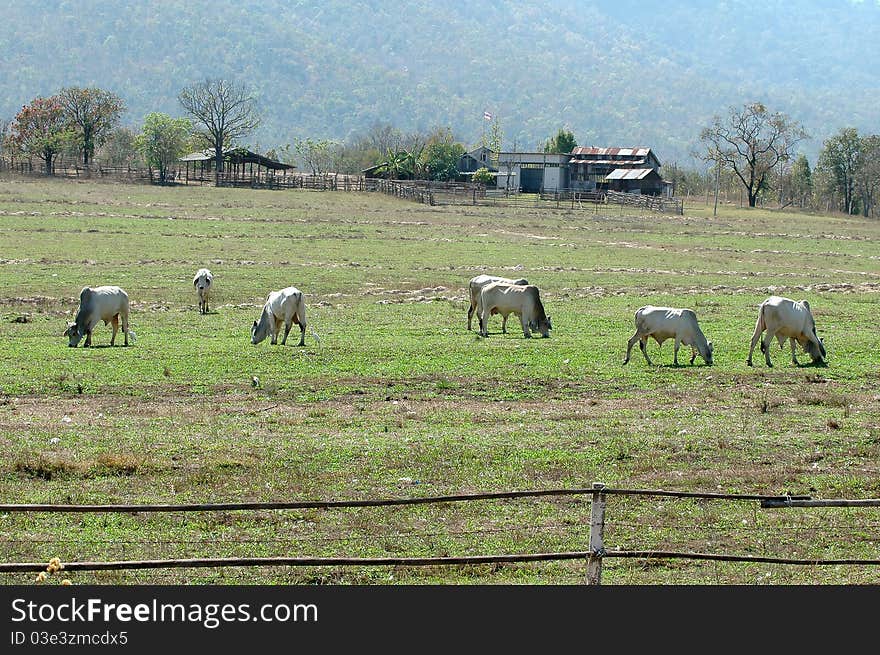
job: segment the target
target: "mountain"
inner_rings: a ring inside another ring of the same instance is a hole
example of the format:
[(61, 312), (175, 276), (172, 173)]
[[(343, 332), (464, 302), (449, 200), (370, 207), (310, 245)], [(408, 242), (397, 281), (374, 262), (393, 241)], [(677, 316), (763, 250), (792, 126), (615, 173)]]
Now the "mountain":
[(813, 138), (802, 147), (813, 162), (823, 139), (848, 125), (873, 134), (880, 123), (880, 7), (877, 2), (845, 0), (659, 2), (623, 0), (462, 3), (365, 1), (219, 0), (210, 3), (170, 0), (108, 3), (103, 0), (4, 0), (0, 39), (0, 118), (12, 118), (20, 107), (38, 95), (50, 95), (66, 85), (97, 86), (117, 93), (127, 102), (126, 122), (137, 128), (150, 110), (182, 115), (176, 94), (187, 84), (210, 77), (234, 78), (253, 87), (265, 122), (249, 146), (268, 148), (306, 137), (343, 140), (366, 133), (375, 124), (388, 123), (408, 132), (448, 125), (465, 145), (476, 145), (487, 125), (482, 113), (489, 110), (502, 124), (505, 149), (534, 150), (562, 126), (572, 131), (581, 145), (653, 147), (663, 162), (690, 163), (701, 127), (730, 106), (759, 100), (801, 122)]

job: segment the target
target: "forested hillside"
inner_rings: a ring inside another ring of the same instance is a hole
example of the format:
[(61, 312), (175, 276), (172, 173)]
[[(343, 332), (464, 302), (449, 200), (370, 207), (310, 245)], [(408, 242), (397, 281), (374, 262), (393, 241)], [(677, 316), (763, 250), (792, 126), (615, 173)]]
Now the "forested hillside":
[(643, 2), (628, 0), (456, 3), (323, 0), (319, 2), (275, 0), (200, 3), (160, 0), (143, 3), (108, 3), (101, 0), (54, 1), (4, 0), (0, 28), (0, 119), (9, 118), (34, 96), (54, 93), (64, 85), (94, 85), (119, 94), (127, 104), (125, 122), (138, 127), (148, 111), (183, 114), (176, 97), (184, 85), (209, 77), (235, 78), (254, 87), (265, 123), (250, 144), (267, 148), (305, 137), (344, 140), (364, 133), (377, 123), (388, 123), (406, 131), (448, 126), (467, 146), (476, 143), (486, 125), (482, 114), (487, 109), (501, 122), (505, 148), (535, 149), (562, 125), (572, 130), (580, 144), (653, 146), (663, 161), (686, 161), (698, 142), (699, 128), (728, 106), (758, 100), (801, 121), (814, 138), (803, 146), (813, 159), (823, 139), (847, 124), (876, 133), (880, 119), (880, 84), (875, 63), (880, 60), (880, 5), (848, 0), (733, 0), (698, 3)]

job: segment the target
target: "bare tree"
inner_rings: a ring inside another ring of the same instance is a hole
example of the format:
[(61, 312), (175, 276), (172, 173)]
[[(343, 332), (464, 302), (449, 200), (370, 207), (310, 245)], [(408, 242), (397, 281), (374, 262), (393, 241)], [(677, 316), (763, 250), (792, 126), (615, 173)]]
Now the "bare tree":
[(723, 165), (733, 171), (747, 193), (749, 206), (754, 208), (758, 195), (768, 186), (772, 172), (779, 162), (792, 158), (795, 144), (809, 137), (800, 124), (782, 113), (770, 113), (761, 102), (747, 104), (740, 109), (731, 107), (727, 116), (723, 118), (716, 116), (710, 126), (702, 130), (700, 138), (707, 146), (706, 159)]
[(222, 79), (210, 79), (184, 87), (178, 96), (179, 102), (201, 128), (197, 135), (215, 154), (215, 182), (218, 186), (223, 165), (224, 151), (237, 140), (249, 134), (260, 125), (261, 120), (258, 115), (254, 98), (245, 87), (235, 82)]

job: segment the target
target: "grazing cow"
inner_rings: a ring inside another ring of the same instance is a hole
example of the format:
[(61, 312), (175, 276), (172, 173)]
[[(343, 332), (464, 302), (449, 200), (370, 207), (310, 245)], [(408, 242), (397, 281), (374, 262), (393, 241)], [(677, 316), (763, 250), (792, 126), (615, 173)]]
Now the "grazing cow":
[(501, 314), (505, 320), (510, 313), (517, 314), (520, 318), (523, 333), (525, 338), (531, 338), (531, 330), (540, 332), (543, 338), (549, 337), (549, 331), (552, 327), (550, 317), (545, 314), (545, 310), (540, 298), (538, 287), (533, 285), (508, 284), (501, 282), (493, 282), (486, 285), (481, 289), (477, 306), (477, 313), (480, 325), (480, 336), (488, 337), (487, 326), (489, 317), (493, 314)]
[(302, 293), (296, 287), (288, 287), (283, 289), (269, 293), (259, 320), (253, 322), (251, 343), (256, 345), (265, 339), (268, 334), (271, 338), (270, 344), (276, 345), (282, 321), (284, 325), (284, 334), (280, 344), (284, 346), (293, 323), (299, 324), (301, 336), (298, 346), (304, 346), (304, 337), (306, 326), (305, 306)]
[(197, 292), (199, 300), (199, 310), (201, 314), (208, 314), (208, 298), (213, 282), (213, 277), (211, 272), (206, 268), (200, 268), (196, 273), (193, 279), (193, 284)]
[(778, 339), (779, 347), (783, 348), (785, 337), (789, 338), (790, 342), (792, 361), (795, 365), (799, 365), (796, 358), (796, 343), (800, 343), (806, 353), (810, 355), (813, 364), (825, 365), (826, 352), (823, 341), (817, 337), (814, 319), (811, 313), (810, 306), (806, 300), (798, 301), (772, 295), (761, 303), (747, 361), (748, 366), (752, 366), (752, 353), (763, 331), (767, 330), (760, 347), (768, 367), (772, 367), (768, 349), (774, 336)]
[(691, 309), (658, 307), (648, 305), (640, 308), (635, 312), (636, 333), (628, 340), (626, 354), (623, 364), (627, 364), (630, 359), (631, 350), (637, 341), (648, 364), (653, 365), (647, 352), (647, 339), (652, 338), (661, 346), (664, 341), (674, 337), (674, 365), (679, 366), (677, 356), (681, 344), (691, 347), (692, 353), (690, 362), (692, 366), (698, 353), (707, 365), (713, 365), (713, 345), (705, 337), (699, 326), (696, 315)]
[[(519, 279), (515, 280), (501, 277), (482, 274), (471, 279), (468, 284), (470, 301), (467, 317), (468, 323), (467, 328), (470, 332), (472, 328), (472, 317), (477, 307), (480, 291), (486, 285), (495, 282), (500, 282), (508, 284), (527, 285), (528, 281), (525, 279)], [(503, 317), (502, 332), (506, 333), (507, 314)]]
[(121, 321), (124, 338), (124, 345), (128, 347), (129, 331), (129, 298), (126, 292), (118, 286), (83, 287), (80, 296), (80, 306), (74, 322), (69, 324), (63, 335), (69, 337), (69, 347), (77, 347), (81, 339), (85, 336), (83, 347), (91, 347), (92, 330), (102, 319), (105, 325), (112, 322), (112, 334), (110, 342), (111, 347), (115, 344), (115, 338)]

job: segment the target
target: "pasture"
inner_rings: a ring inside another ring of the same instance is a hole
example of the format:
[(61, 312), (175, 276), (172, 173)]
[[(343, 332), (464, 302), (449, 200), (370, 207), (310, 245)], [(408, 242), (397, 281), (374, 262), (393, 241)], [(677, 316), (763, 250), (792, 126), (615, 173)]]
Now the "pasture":
[[(5, 503), (161, 503), (362, 499), (587, 486), (597, 480), (614, 487), (848, 498), (880, 498), (880, 371), (877, 357), (880, 224), (863, 219), (743, 209), (687, 205), (683, 216), (547, 208), (431, 207), (371, 194), (154, 187), (8, 179), (0, 181), (0, 494)], [(586, 496), (537, 499), (362, 509), (161, 514), (0, 514), (0, 542), (7, 561), (146, 559), (220, 556), (427, 556), (587, 550), (591, 504)], [(878, 509), (764, 510), (748, 504), (613, 496), (608, 503), (607, 547), (827, 558), (878, 558)], [(446, 567), (279, 567), (74, 573), (73, 583), (578, 584), (584, 579), (583, 561)], [(808, 567), (687, 561), (606, 560), (604, 584), (678, 584), (879, 583), (878, 567)], [(773, 369), (745, 363), (759, 302), (773, 294), (808, 300), (828, 353), (828, 368), (793, 367), (788, 351), (772, 347)], [(482, 272), (526, 279), (538, 286), (553, 327), (551, 339), (525, 339), (514, 316), (504, 336), (494, 316), (486, 340), (466, 330), (467, 281)], [(648, 344), (654, 367), (635, 348), (629, 365), (621, 365), (637, 307), (648, 304), (692, 308), (714, 349), (715, 366), (688, 365), (690, 350), (682, 347), (679, 367), (672, 367), (672, 342)], [(130, 295), (134, 346), (109, 348), (110, 326), (95, 328), (92, 349), (70, 349), (62, 333), (76, 311), (81, 287), (104, 284), (121, 285)], [(302, 348), (295, 327), (286, 346), (250, 345), (250, 329), (269, 291), (293, 285), (305, 292), (309, 328)], [(215, 274), (210, 314), (200, 315), (191, 277), (203, 265)], [(2, 583), (30, 582), (31, 574), (3, 574)]]

